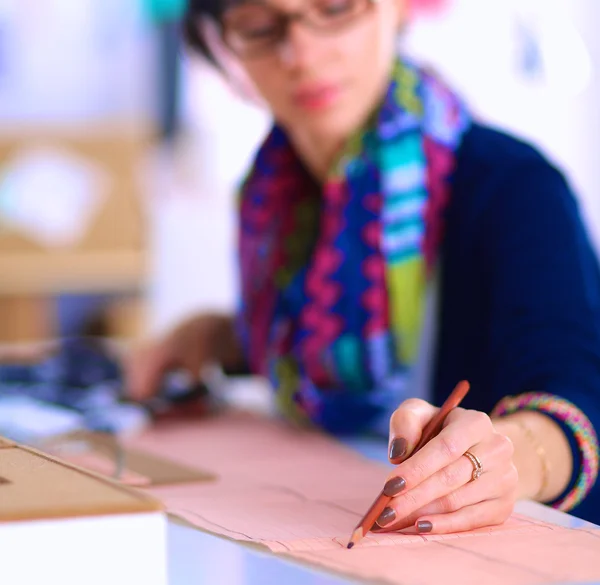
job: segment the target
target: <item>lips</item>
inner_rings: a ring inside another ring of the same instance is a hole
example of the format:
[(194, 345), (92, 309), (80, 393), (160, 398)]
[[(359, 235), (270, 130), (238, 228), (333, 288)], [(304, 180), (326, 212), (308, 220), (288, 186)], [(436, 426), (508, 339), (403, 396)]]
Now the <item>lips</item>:
[(314, 111), (326, 109), (334, 105), (340, 95), (341, 91), (339, 86), (332, 84), (312, 84), (301, 87), (293, 93), (293, 100), (299, 107), (305, 110)]

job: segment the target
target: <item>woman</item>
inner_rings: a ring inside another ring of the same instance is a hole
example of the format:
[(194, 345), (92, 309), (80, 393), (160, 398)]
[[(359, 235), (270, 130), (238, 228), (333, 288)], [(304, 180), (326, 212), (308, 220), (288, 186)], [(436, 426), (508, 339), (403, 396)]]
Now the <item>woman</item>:
[[(387, 531), (415, 524), (420, 532), (460, 531), (503, 522), (511, 512), (516, 498), (531, 498), (600, 522), (600, 491), (596, 485), (598, 446), (594, 428), (600, 426), (600, 281), (598, 267), (571, 193), (562, 175), (531, 147), (475, 122), (462, 102), (439, 79), (397, 56), (396, 41), (409, 9), (407, 0), (192, 0), (186, 17), (187, 40), (207, 57), (230, 55), (272, 109), (276, 124), (262, 146), (241, 191), (240, 240), (242, 300), (238, 316), (203, 315), (186, 322), (165, 338), (136, 353), (128, 365), (129, 387), (137, 399), (152, 395), (164, 370), (177, 364), (195, 372), (212, 361), (231, 371), (245, 367), (272, 380), (282, 410), (334, 433), (390, 432), (390, 460), (396, 464), (387, 488), (395, 497), (377, 522)], [(414, 457), (407, 459), (423, 428), (455, 384), (465, 378), (473, 387), (462, 408), (451, 414), (442, 433)]]

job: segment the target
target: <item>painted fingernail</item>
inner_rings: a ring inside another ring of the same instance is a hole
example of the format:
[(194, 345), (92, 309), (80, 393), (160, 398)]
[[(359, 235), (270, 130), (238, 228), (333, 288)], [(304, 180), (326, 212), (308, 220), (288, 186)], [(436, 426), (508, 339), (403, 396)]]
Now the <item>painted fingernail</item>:
[(385, 495), (391, 497), (395, 496), (401, 492), (405, 488), (406, 484), (405, 480), (401, 477), (394, 477), (387, 481), (384, 487), (383, 491)]
[(422, 533), (428, 533), (432, 531), (433, 527), (432, 523), (428, 521), (420, 521), (418, 522), (417, 523), (417, 532)]
[(389, 454), (389, 458), (392, 460), (397, 459), (402, 457), (406, 454), (407, 450), (407, 443), (406, 439), (402, 438), (395, 438), (390, 445)]
[(377, 524), (380, 526), (385, 526), (391, 523), (395, 519), (396, 515), (395, 511), (391, 508), (387, 507), (389, 508), (385, 508), (377, 520)]

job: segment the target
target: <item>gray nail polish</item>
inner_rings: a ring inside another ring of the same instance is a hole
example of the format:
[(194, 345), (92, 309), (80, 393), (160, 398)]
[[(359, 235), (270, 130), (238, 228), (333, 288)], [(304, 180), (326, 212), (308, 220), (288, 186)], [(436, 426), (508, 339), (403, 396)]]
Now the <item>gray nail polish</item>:
[(428, 533), (432, 531), (433, 527), (432, 523), (428, 521), (419, 521), (417, 524), (417, 531), (420, 533)]
[(393, 460), (403, 457), (407, 451), (407, 443), (406, 439), (402, 438), (396, 438), (390, 443), (389, 458)]
[(395, 511), (391, 508), (387, 507), (389, 508), (385, 508), (377, 520), (377, 524), (382, 527), (387, 525), (393, 522), (396, 516)]
[(406, 483), (403, 477), (394, 477), (387, 481), (384, 487), (383, 491), (386, 496), (392, 497), (398, 494), (406, 487)]

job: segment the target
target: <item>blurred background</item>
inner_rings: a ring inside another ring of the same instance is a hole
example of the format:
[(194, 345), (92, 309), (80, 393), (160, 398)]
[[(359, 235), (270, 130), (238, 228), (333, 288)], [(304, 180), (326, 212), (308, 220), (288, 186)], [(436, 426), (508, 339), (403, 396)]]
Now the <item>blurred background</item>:
[[(267, 113), (241, 99), (213, 69), (181, 47), (178, 24), (186, 0), (0, 0), (0, 343), (24, 342), (85, 333), (128, 339), (160, 333), (190, 313), (202, 309), (231, 309), (238, 293), (235, 275), (235, 188), (270, 123)], [(597, 163), (600, 146), (600, 39), (594, 29), (600, 20), (599, 0), (452, 0), (432, 3), (431, 9), (419, 15), (402, 40), (406, 51), (440, 70), (464, 95), (481, 118), (532, 141), (565, 170), (575, 188), (595, 243), (600, 245), (600, 174)]]

